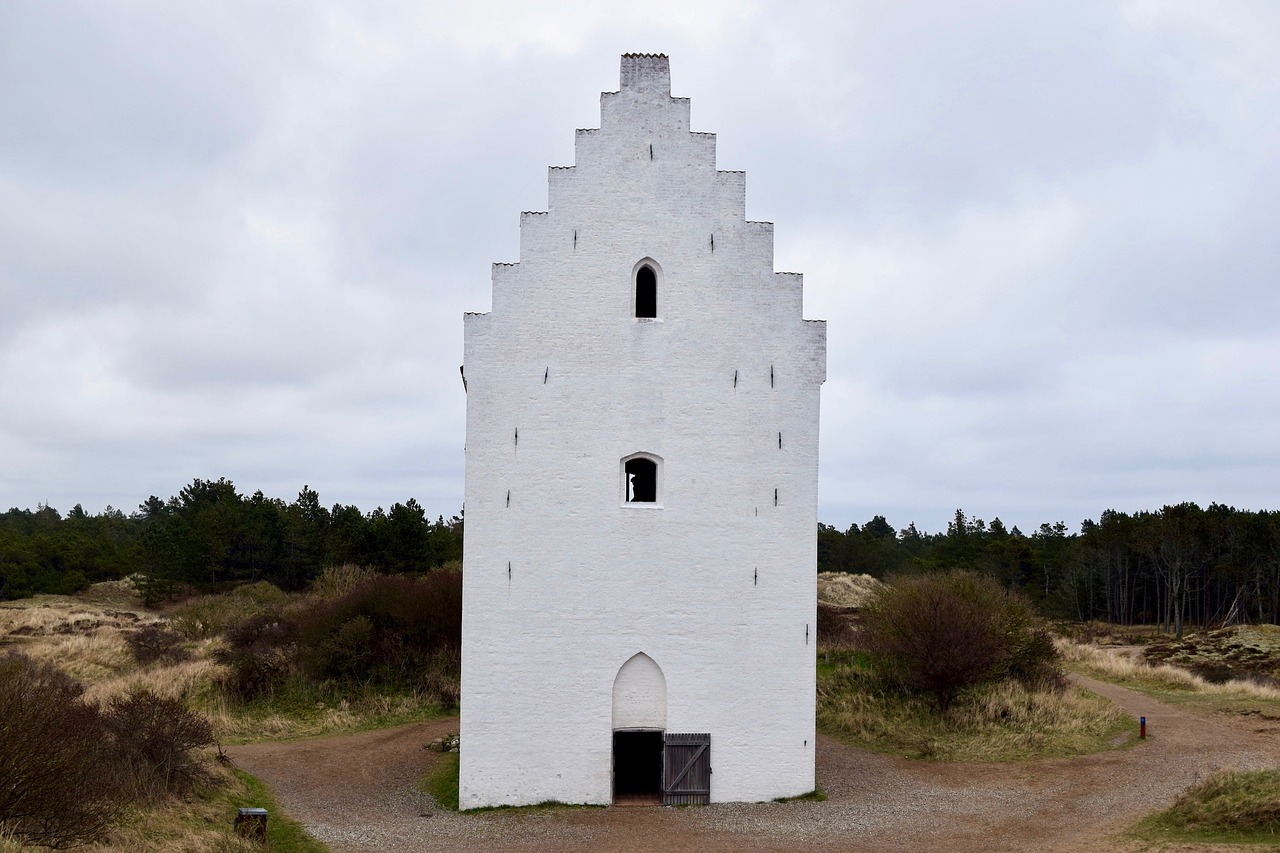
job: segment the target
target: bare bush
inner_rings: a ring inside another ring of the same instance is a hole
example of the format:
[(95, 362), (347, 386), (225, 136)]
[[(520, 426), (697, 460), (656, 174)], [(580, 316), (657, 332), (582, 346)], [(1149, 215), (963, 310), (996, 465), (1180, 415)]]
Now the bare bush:
[(290, 623), (298, 644), (302, 669), (310, 678), (367, 680), (391, 686), (413, 687), (427, 671), (438, 669), (437, 652), (461, 647), (461, 574), (440, 569), (420, 579), (400, 576), (377, 576), (360, 583), (341, 597), (293, 615)]
[(241, 699), (251, 699), (280, 688), (295, 674), (307, 683), (355, 683), (415, 691), (427, 690), (446, 704), (457, 703), (459, 650), (461, 642), (461, 572), (441, 569), (420, 578), (378, 575), (367, 576), (337, 598), (313, 597), (287, 609), (282, 616), (259, 616), (226, 631), (224, 648), (215, 653), (216, 659), (229, 667), (228, 690)]
[(1025, 599), (1004, 589), (991, 577), (961, 571), (893, 577), (889, 586), (877, 592), (863, 610), (863, 641), (876, 659), (879, 671), (901, 686), (930, 695), (938, 711), (945, 713), (958, 693), (969, 686), (1013, 677), (1028, 684), (1056, 686), (1062, 683), (1055, 666), (1056, 654), (1052, 639)]
[(857, 632), (854, 625), (855, 614), (852, 608), (842, 608), (820, 600), (817, 607), (817, 617), (816, 624), (819, 649), (842, 649), (852, 647), (856, 640)]
[(161, 623), (151, 623), (125, 634), (125, 639), (134, 657), (140, 665), (146, 665), (159, 661), (165, 661), (171, 663), (180, 663), (190, 658), (189, 652), (181, 645), (182, 637), (173, 629)]
[(11, 654), (0, 658), (0, 826), (27, 843), (57, 848), (89, 842), (98, 838), (126, 805), (127, 799), (113, 782), (110, 756), (103, 740), (104, 730), (98, 711), (82, 701), (83, 687), (77, 682), (51, 666), (38, 664), (22, 655)]
[(137, 800), (152, 801), (169, 794), (183, 795), (212, 779), (195, 751), (214, 742), (211, 725), (206, 719), (190, 710), (179, 700), (160, 697), (145, 690), (112, 699), (102, 714), (103, 725), (113, 748), (113, 758), (122, 786)]

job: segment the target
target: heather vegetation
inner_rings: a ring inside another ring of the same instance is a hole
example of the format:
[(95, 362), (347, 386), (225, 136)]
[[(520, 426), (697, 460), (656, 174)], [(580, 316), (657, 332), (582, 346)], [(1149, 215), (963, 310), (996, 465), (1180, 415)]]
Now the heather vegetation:
[[(287, 593), (264, 581), (173, 602), (161, 610), (146, 607), (131, 581), (103, 582), (74, 597), (42, 596), (0, 606), (0, 768), (0, 838), (50, 846), (93, 842), (106, 850), (247, 850), (230, 835), (229, 802), (261, 788), (253, 779), (218, 765), (212, 744), (348, 732), (429, 718), (455, 707), (458, 697), (461, 620), (461, 574), (456, 564), (419, 575), (387, 575), (349, 564), (325, 570), (306, 590)], [(321, 849), (287, 821), (273, 821), (273, 832), (293, 839), (272, 841), (275, 849)], [(209, 816), (220, 807), (219, 832), (208, 829)]]

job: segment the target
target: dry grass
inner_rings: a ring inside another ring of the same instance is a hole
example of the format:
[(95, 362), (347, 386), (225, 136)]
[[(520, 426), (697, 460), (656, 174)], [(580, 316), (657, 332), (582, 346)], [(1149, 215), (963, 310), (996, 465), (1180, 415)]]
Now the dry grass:
[(1268, 625), (1240, 625), (1190, 634), (1181, 639), (1164, 638), (1147, 646), (1142, 654), (1144, 658), (1153, 663), (1170, 663), (1187, 668), (1211, 681), (1220, 682), (1232, 679), (1253, 679), (1280, 686), (1280, 626)]
[(1179, 796), (1167, 814), (1183, 828), (1190, 830), (1245, 831), (1265, 831), (1280, 837), (1280, 770), (1246, 772), (1220, 768), (1195, 784)]
[(1078, 687), (1062, 690), (1030, 690), (1014, 681), (973, 689), (959, 696), (947, 714), (939, 715), (928, 700), (883, 685), (870, 671), (860, 666), (857, 655), (839, 654), (836, 665), (820, 667), (817, 718), (820, 730), (854, 746), (916, 758), (949, 761), (1006, 761), (1091, 754), (1132, 742), (1133, 720), (1106, 700)]
[(337, 566), (327, 567), (311, 585), (308, 594), (322, 600), (335, 600), (350, 592), (360, 584), (376, 576), (375, 570), (348, 563)]
[(1275, 849), (1280, 842), (1280, 769), (1250, 772), (1220, 769), (1198, 781), (1181, 794), (1171, 807), (1141, 820), (1128, 835), (1148, 843), (1154, 841), (1166, 850), (1171, 845), (1182, 845), (1178, 849), (1206, 849), (1205, 845), (1231, 844), (1234, 849)]
[[(244, 704), (229, 700), (218, 686), (227, 669), (211, 658), (221, 640), (207, 635), (212, 629), (272, 608), (293, 606), (305, 596), (291, 597), (266, 583), (247, 586), (226, 594), (196, 597), (174, 608), (172, 618), (191, 639), (183, 645), (192, 657), (184, 662), (159, 662), (142, 667), (135, 661), (124, 636), (140, 625), (166, 621), (165, 615), (145, 610), (128, 580), (96, 585), (76, 596), (43, 596), (0, 604), (0, 648), (13, 648), (41, 662), (51, 663), (86, 684), (86, 699), (97, 704), (142, 688), (165, 698), (183, 699), (210, 719), (217, 739), (227, 743), (299, 738), (351, 732), (432, 718), (442, 713), (438, 698), (426, 692), (409, 695), (354, 695), (343, 699), (339, 687), (319, 693), (300, 688), (266, 702)], [(327, 570), (319, 592), (308, 593), (305, 599), (340, 594), (370, 574), (357, 566)]]
[(223, 674), (224, 667), (203, 656), (179, 663), (155, 665), (143, 668), (138, 668), (91, 682), (85, 693), (86, 699), (97, 704), (103, 704), (112, 698), (141, 690), (145, 690), (165, 698), (190, 700), (197, 706), (203, 705), (215, 694), (217, 682)]
[[(414, 712), (421, 719), (424, 701), (415, 697), (378, 697), (347, 707), (320, 709), (299, 719), (277, 713), (275, 722), (262, 727), (260, 710), (228, 705), (217, 686), (224, 668), (210, 658), (218, 640), (204, 639), (186, 643), (191, 660), (138, 665), (124, 637), (141, 625), (165, 621), (164, 615), (144, 610), (129, 581), (95, 585), (77, 596), (43, 596), (0, 604), (0, 650), (11, 649), (59, 668), (86, 684), (85, 698), (98, 704), (142, 688), (163, 697), (182, 699), (211, 718), (217, 738), (251, 740), (302, 736), (371, 727), (383, 718)], [(157, 806), (134, 811), (99, 843), (76, 849), (100, 853), (144, 853), (180, 850), (201, 853), (244, 853), (265, 849), (236, 837), (230, 832), (236, 805), (263, 805), (272, 809), (270, 849), (281, 851), (324, 851), (324, 846), (307, 837), (274, 806), (266, 789), (250, 776), (223, 768), (209, 757), (207, 763), (221, 783), (193, 797), (167, 799)], [(0, 832), (0, 853), (30, 853), (44, 849), (23, 845)], [(254, 603), (272, 594), (258, 590), (239, 596), (226, 611), (247, 599)]]
[[(322, 853), (326, 848), (318, 842), (304, 836), (296, 823), (282, 814), (261, 783), (246, 774), (231, 770), (209, 761), (217, 783), (197, 796), (168, 800), (157, 807), (136, 811), (114, 828), (98, 843), (77, 848), (85, 853), (169, 853), (174, 850), (189, 853), (260, 853), (264, 850)], [(270, 812), (269, 828), (273, 831), (267, 847), (236, 837), (232, 828), (237, 806), (265, 806)], [(33, 853), (44, 848), (0, 846), (0, 853)]]
[(227, 593), (196, 596), (171, 608), (168, 613), (169, 623), (181, 636), (192, 640), (205, 639), (219, 635), (232, 626), (253, 617), (277, 611), (290, 601), (289, 595), (268, 582), (260, 582), (235, 588)]
[(22, 652), (38, 661), (52, 664), (81, 680), (90, 681), (111, 677), (125, 671), (133, 665), (133, 659), (124, 638), (125, 633), (143, 624), (158, 621), (159, 617), (136, 610), (117, 610), (86, 603), (76, 597), (46, 596), (0, 604), (0, 645)]
[(1219, 683), (1212, 683), (1184, 669), (1169, 664), (1151, 665), (1137, 661), (1129, 654), (1059, 639), (1056, 644), (1065, 664), (1088, 675), (1156, 695), (1168, 701), (1210, 705), (1227, 712), (1251, 712), (1269, 708), (1271, 717), (1280, 714), (1280, 689), (1249, 681), (1235, 680)]
[(884, 586), (882, 582), (866, 574), (852, 574), (844, 572), (822, 572), (817, 575), (817, 596), (820, 603), (840, 608), (859, 608), (877, 591)]
[(278, 704), (258, 703), (243, 705), (230, 701), (221, 693), (215, 693), (201, 709), (210, 720), (219, 740), (228, 744), (297, 739), (362, 731), (431, 719), (440, 716), (442, 709), (435, 696), (424, 693), (413, 695), (385, 695), (375, 694), (332, 701), (319, 701), (302, 706), (295, 703), (282, 708)]

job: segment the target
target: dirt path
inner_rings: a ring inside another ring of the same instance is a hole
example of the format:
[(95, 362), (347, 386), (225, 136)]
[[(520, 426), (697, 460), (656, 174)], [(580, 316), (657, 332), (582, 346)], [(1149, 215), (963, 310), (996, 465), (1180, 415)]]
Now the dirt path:
[(269, 783), (286, 809), (337, 853), (348, 851), (693, 851), (884, 850), (888, 851), (1115, 850), (1108, 838), (1140, 815), (1164, 807), (1199, 775), (1219, 766), (1252, 769), (1280, 766), (1280, 724), (1248, 718), (1201, 717), (1116, 686), (1077, 676), (1076, 681), (1148, 720), (1149, 741), (1130, 749), (1080, 758), (1009, 764), (943, 764), (906, 760), (857, 750), (820, 736), (817, 779), (830, 798), (824, 803), (734, 804), (685, 809), (641, 808), (564, 809), (463, 815), (440, 811), (428, 797), (412, 792), (413, 783), (437, 756), (422, 747), (433, 738), (457, 729), (456, 718), (337, 738), (235, 747), (230, 753), (238, 764)]

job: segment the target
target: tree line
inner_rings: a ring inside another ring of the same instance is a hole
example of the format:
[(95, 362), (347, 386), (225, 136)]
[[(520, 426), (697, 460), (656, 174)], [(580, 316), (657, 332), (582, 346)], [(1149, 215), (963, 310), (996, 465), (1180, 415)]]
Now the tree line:
[(208, 591), (242, 582), (266, 580), (286, 590), (298, 589), (316, 577), (325, 566), (352, 563), (391, 573), (421, 573), (462, 557), (462, 518), (428, 520), (422, 507), (413, 499), (365, 514), (355, 505), (322, 506), (317, 492), (305, 486), (291, 504), (258, 492), (243, 496), (229, 479), (197, 479), (167, 500), (152, 495), (130, 514), (108, 507), (98, 515), (88, 515), (78, 503), (66, 516), (43, 504), (35, 510), (13, 508), (0, 515), (0, 598), (18, 598), (41, 592), (69, 594), (95, 582), (141, 574), (145, 597), (154, 602), (185, 586)]
[(1128, 514), (1107, 509), (1097, 521), (1085, 519), (1078, 532), (1070, 532), (1063, 522), (1041, 524), (1030, 536), (995, 519), (990, 524), (957, 510), (945, 533), (923, 534), (912, 524), (897, 531), (879, 514), (862, 526), (854, 524), (844, 531), (820, 523), (818, 533), (818, 570), (864, 573), (879, 577), (894, 573), (963, 569), (993, 576), (1006, 587), (1020, 589), (1047, 614), (1084, 621), (1094, 619), (1120, 624), (1153, 624), (1180, 635), (1184, 624), (1206, 625), (1244, 621), (1280, 624), (1280, 511), (1243, 511), (1216, 503), (1204, 509), (1191, 502)]
[[(1206, 508), (1183, 503), (1130, 514), (1108, 510), (1073, 533), (1063, 522), (1042, 524), (1029, 535), (994, 518), (989, 524), (958, 509), (944, 533), (922, 533), (913, 523), (897, 531), (881, 514), (845, 530), (819, 523), (817, 532), (818, 569), (875, 575), (960, 569), (991, 575), (1007, 588), (1021, 589), (1046, 615), (1127, 624), (1156, 624), (1178, 633), (1186, 622), (1202, 625), (1234, 621), (1280, 623), (1280, 511), (1243, 511), (1216, 503)], [(228, 479), (196, 480), (166, 500), (152, 495), (129, 515), (111, 507), (90, 516), (78, 504), (64, 516), (49, 506), (0, 513), (0, 598), (18, 598), (41, 592), (70, 594), (93, 582), (142, 575), (146, 595), (152, 602), (184, 587), (209, 590), (262, 579), (289, 591), (303, 587), (326, 566), (353, 563), (393, 574), (424, 572), (462, 557), (463, 518), (430, 520), (415, 499), (367, 513), (352, 505), (323, 506), (317, 493), (305, 485), (291, 504), (258, 492), (244, 496)]]

